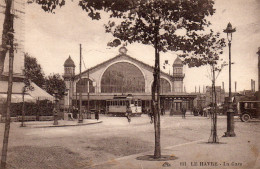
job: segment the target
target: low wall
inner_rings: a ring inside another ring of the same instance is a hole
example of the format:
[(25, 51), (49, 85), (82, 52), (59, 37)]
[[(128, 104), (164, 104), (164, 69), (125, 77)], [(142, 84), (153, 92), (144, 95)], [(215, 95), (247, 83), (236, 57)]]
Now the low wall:
[[(53, 121), (54, 119), (54, 117), (52, 116), (39, 116), (39, 121)], [(36, 121), (36, 116), (24, 116), (24, 121)], [(21, 122), (22, 120), (22, 116), (19, 116), (15, 117), (11, 117), (11, 122)], [(0, 116), (0, 122), (3, 123), (5, 122), (5, 117)]]

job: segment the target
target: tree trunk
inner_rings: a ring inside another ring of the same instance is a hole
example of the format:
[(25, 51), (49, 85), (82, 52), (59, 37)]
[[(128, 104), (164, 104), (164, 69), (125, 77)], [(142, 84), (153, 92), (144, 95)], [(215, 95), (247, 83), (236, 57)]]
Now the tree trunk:
[[(257, 55), (258, 53), (258, 91), (257, 100), (260, 101), (260, 46), (258, 49)], [(260, 120), (260, 103), (257, 103), (257, 115)]]
[(216, 81), (215, 74), (215, 69), (214, 69), (215, 67), (213, 66), (213, 92), (214, 96), (213, 109), (212, 115), (213, 117), (213, 143), (217, 143), (218, 142), (217, 131), (217, 110), (216, 112), (217, 108), (217, 103), (216, 99), (217, 99), (216, 95), (216, 91), (215, 82)]
[(154, 120), (155, 138), (155, 143), (154, 158), (160, 158), (161, 156), (160, 136), (160, 97), (160, 62), (159, 58), (158, 41), (158, 36), (157, 38), (158, 31), (155, 36), (155, 58), (154, 77), (154, 81), (152, 89), (152, 99), (153, 105), (152, 109), (153, 109)]
[(215, 82), (216, 81), (215, 74), (215, 68), (213, 64), (212, 66), (212, 75), (213, 73), (212, 82), (212, 101), (211, 116), (212, 124), (211, 128), (211, 132), (210, 137), (208, 142), (213, 143), (218, 143), (217, 128), (217, 111), (216, 113), (217, 107), (217, 103), (216, 99), (217, 99), (216, 93)]
[(7, 0), (6, 2), (5, 17), (3, 25), (2, 40), (2, 46), (0, 46), (0, 75), (3, 73), (4, 67), (4, 63), (6, 55), (6, 54), (8, 50), (7, 46), (6, 46), (8, 43), (9, 37), (8, 39), (7, 33), (12, 27), (11, 28), (11, 23), (9, 22), (13, 22), (11, 20), (11, 12), (12, 0)]
[[(3, 143), (1, 161), (1, 169), (5, 169), (6, 168), (7, 154), (8, 145), (10, 126), (10, 112), (11, 100), (12, 92), (13, 74), (13, 61), (14, 57), (13, 42), (13, 36), (9, 36), (10, 40), (9, 44), (10, 44), (11, 47), (9, 51), (9, 78), (8, 82), (7, 101), (7, 105), (6, 116), (5, 127)], [(8, 21), (9, 21), (10, 27), (8, 27), (12, 29), (8, 30), (9, 32), (12, 30), (13, 26), (13, 22), (14, 16), (10, 14), (10, 10), (9, 13), (9, 17), (10, 17)], [(9, 4), (10, 3), (11, 5), (12, 1), (12, 0), (8, 1), (5, 1)], [(7, 6), (9, 6), (8, 4)]]

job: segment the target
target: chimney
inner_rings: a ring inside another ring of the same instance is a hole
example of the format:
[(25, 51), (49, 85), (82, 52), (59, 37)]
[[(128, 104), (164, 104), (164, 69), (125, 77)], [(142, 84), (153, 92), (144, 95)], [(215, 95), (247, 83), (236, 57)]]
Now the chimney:
[(237, 91), (237, 82), (235, 80), (235, 94)]
[(254, 81), (255, 80), (251, 79), (251, 91), (254, 92)]
[(200, 92), (200, 85), (199, 87), (199, 94)]
[(186, 93), (186, 87), (184, 85), (184, 93)]
[(255, 80), (253, 80), (253, 92), (255, 92)]
[(196, 92), (196, 85), (195, 87), (195, 94)]
[(222, 83), (222, 88), (225, 93), (224, 82), (222, 82)]

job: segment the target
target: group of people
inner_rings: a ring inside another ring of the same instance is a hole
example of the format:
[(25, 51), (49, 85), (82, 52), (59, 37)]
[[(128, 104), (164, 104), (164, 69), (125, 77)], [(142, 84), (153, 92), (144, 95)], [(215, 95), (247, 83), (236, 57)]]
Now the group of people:
[(212, 109), (209, 107), (207, 107), (203, 109), (201, 108), (194, 108), (193, 110), (193, 114), (199, 115), (205, 117), (210, 117), (212, 113)]
[[(182, 114), (182, 118), (186, 118), (186, 111), (187, 111), (186, 107), (183, 106), (181, 109)], [(151, 119), (151, 123), (153, 123), (153, 114), (151, 110), (149, 109), (147, 110), (146, 111), (146, 112)], [(162, 114), (160, 115), (165, 115), (165, 110), (162, 106), (160, 113)], [(170, 114), (171, 115), (175, 114), (174, 113), (173, 109), (171, 109)]]
[[(69, 112), (68, 116), (69, 120), (77, 119), (79, 114), (79, 109), (78, 108), (73, 106), (71, 110)], [(95, 119), (98, 120), (99, 120), (99, 112), (97, 109), (95, 112)], [(83, 111), (83, 114), (87, 114), (87, 110), (85, 108)]]

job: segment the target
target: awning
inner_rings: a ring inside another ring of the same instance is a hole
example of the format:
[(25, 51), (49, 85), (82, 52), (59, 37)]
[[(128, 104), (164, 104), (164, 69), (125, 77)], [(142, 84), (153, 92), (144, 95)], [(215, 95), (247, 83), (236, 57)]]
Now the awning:
[[(36, 100), (47, 100), (54, 101), (54, 97), (53, 96), (49, 94), (34, 83), (32, 81), (31, 85), (32, 85), (34, 89), (31, 92), (30, 90), (25, 93), (25, 101), (28, 102), (36, 102)], [(22, 82), (13, 82), (12, 91), (12, 103), (22, 102), (22, 93), (24, 85), (24, 83)], [(0, 81), (0, 102), (6, 102), (8, 86), (8, 82), (6, 81)]]
[[(12, 94), (11, 103), (16, 103), (23, 102), (22, 94)], [(24, 101), (27, 102), (36, 102), (36, 99), (27, 94), (25, 94), (24, 97)], [(6, 102), (7, 98), (7, 94), (0, 94), (0, 103), (2, 103)]]
[(55, 100), (53, 96), (49, 94), (44, 90), (42, 89), (34, 83), (30, 84), (33, 86), (34, 90), (30, 91), (28, 91), (29, 96), (30, 95), (37, 100), (46, 100), (53, 101)]

